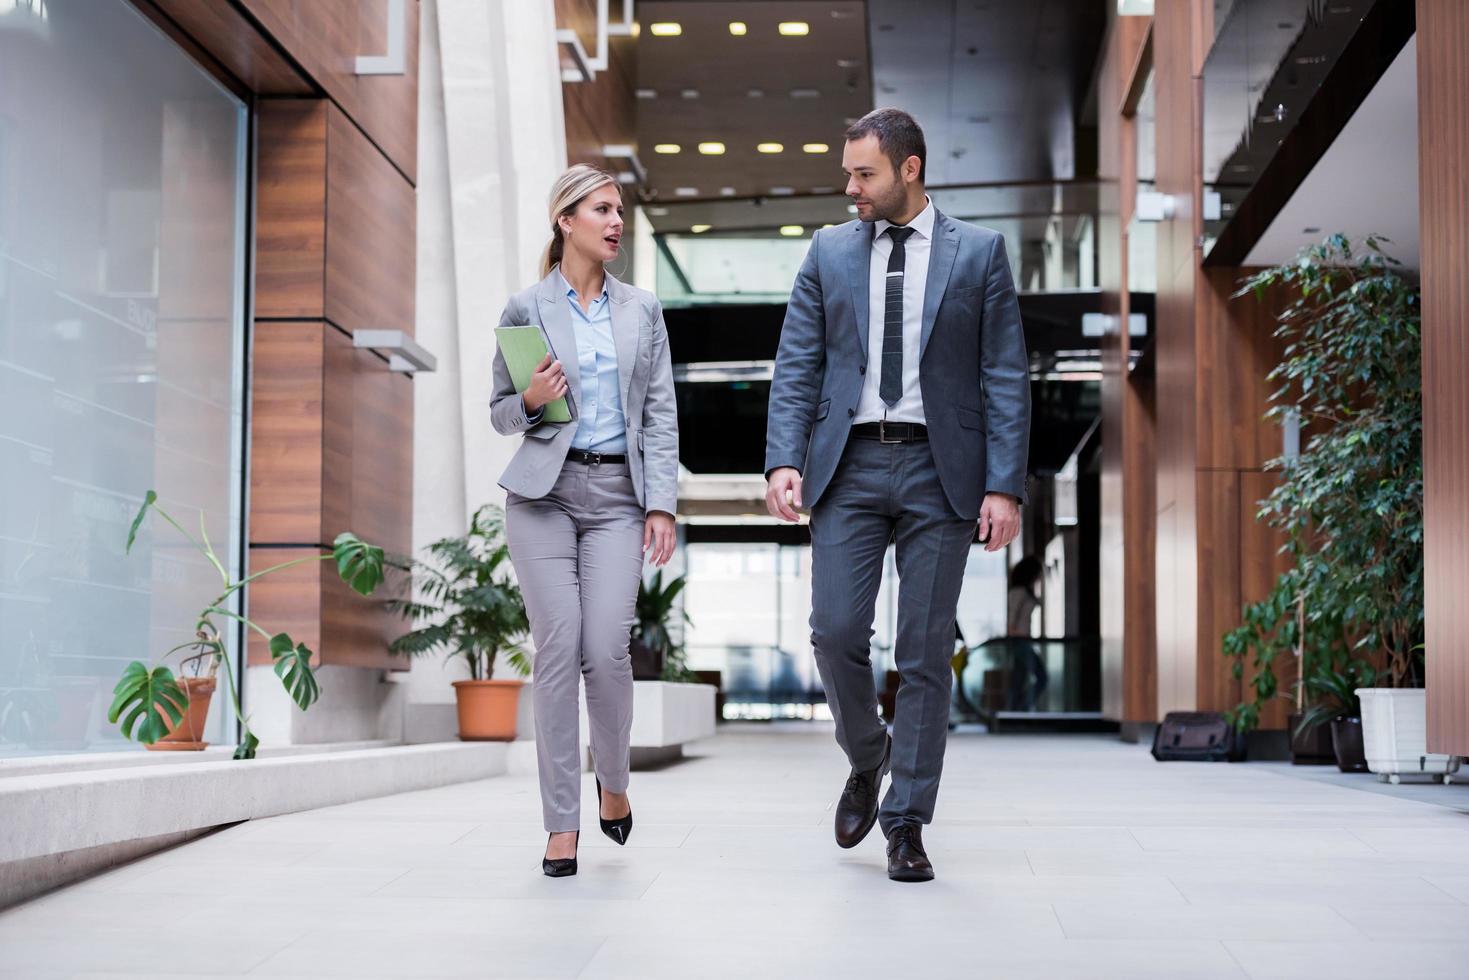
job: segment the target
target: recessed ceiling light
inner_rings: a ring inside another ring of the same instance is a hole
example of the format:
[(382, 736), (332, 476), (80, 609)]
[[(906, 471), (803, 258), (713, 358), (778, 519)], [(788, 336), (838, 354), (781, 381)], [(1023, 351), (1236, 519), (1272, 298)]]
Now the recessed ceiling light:
[(671, 155), (681, 153), (681, 145), (674, 143), (661, 143), (654, 146), (654, 152), (658, 154)]
[(655, 206), (647, 209), (647, 213), (651, 216), (656, 217), (660, 217), (665, 216), (669, 213), (668, 208)]
[(663, 37), (679, 36), (682, 32), (681, 24), (674, 22), (656, 22), (650, 25), (650, 31), (654, 36)]
[(657, 99), (657, 91), (653, 89), (641, 88), (636, 90), (636, 97), (639, 99), (648, 100)]
[(824, 229), (833, 227), (835, 226), (831, 223), (826, 223), (822, 225), (823, 230)]
[(777, 154), (783, 152), (784, 148), (783, 144), (776, 142), (763, 142), (757, 145), (758, 152), (765, 154)]
[(836, 63), (837, 67), (845, 69), (856, 68), (862, 66), (862, 61), (855, 59), (838, 59)]
[(734, 36), (745, 36), (747, 33), (747, 25), (743, 22), (730, 22), (728, 26), (729, 33)]
[(712, 226), (708, 224), (696, 224), (690, 227), (690, 232), (694, 234), (701, 234), (708, 231)]
[(854, 203), (853, 205), (849, 205), (847, 209), (849, 213), (854, 214), (858, 214), (858, 208)]
[(809, 23), (801, 21), (794, 21), (790, 22), (781, 22), (778, 26), (778, 30), (781, 35), (791, 37), (808, 35), (810, 31)]
[(698, 189), (690, 187), (679, 187), (675, 189), (675, 195), (681, 197), (694, 197), (698, 196)]
[(797, 88), (790, 91), (791, 98), (804, 99), (819, 98), (821, 94), (820, 90), (815, 88)]
[(799, 225), (785, 225), (780, 227), (780, 235), (787, 237), (798, 237), (804, 234), (805, 230), (803, 226)]
[(750, 98), (763, 98), (765, 94), (764, 90), (759, 88), (752, 88), (747, 91), (747, 96)]
[(721, 155), (725, 153), (726, 148), (724, 143), (716, 141), (698, 143), (698, 148), (699, 152), (704, 155)]
[(720, 191), (721, 196), (728, 197), (732, 197), (736, 195), (736, 188), (732, 187), (722, 187)]
[(811, 187), (810, 192), (817, 195), (825, 195), (835, 193), (836, 188), (832, 186), (821, 186)]
[(795, 189), (791, 187), (781, 186), (769, 188), (769, 193), (773, 196), (789, 196), (795, 194)]
[(700, 93), (698, 89), (688, 88), (681, 91), (681, 97), (686, 100), (695, 100), (700, 98)]
[(803, 144), (803, 151), (809, 154), (823, 154), (829, 152), (830, 148), (828, 144), (817, 142)]

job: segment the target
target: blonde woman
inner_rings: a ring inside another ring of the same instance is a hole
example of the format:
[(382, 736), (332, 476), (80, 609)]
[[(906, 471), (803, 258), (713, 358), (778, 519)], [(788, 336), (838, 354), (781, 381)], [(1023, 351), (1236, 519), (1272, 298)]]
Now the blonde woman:
[[(660, 305), (652, 294), (619, 282), (604, 267), (620, 254), (624, 209), (617, 181), (607, 172), (577, 164), (555, 181), (550, 198), (551, 240), (542, 262), (543, 280), (510, 298), (500, 324), (540, 326), (550, 351), (523, 393), (516, 392), (502, 354), (494, 356), (492, 421), (497, 433), (524, 437), (499, 482), (507, 490), (506, 531), (512, 560), (525, 600), (536, 651), (533, 686), (539, 778), (548, 843), (541, 869), (550, 877), (576, 874), (581, 790), (577, 678), (584, 678), (601, 829), (621, 846), (633, 827), (627, 792), (633, 685), (628, 645), (645, 555), (656, 566), (665, 565), (674, 550), (678, 452), (677, 415), (667, 334)], [(543, 421), (546, 404), (565, 397), (573, 417), (566, 424)]]

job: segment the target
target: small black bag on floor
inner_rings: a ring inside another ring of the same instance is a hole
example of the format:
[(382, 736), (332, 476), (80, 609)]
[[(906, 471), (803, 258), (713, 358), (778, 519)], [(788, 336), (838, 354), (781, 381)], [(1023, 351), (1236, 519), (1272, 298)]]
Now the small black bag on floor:
[(1156, 730), (1151, 751), (1157, 761), (1241, 761), (1244, 757), (1244, 742), (1222, 712), (1170, 712)]

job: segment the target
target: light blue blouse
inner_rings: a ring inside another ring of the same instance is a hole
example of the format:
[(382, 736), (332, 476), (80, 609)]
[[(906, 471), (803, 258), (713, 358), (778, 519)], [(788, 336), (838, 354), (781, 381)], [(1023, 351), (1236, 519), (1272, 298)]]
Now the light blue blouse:
[(626, 424), (621, 397), (617, 355), (613, 332), (609, 294), (605, 285), (600, 296), (584, 311), (575, 290), (562, 275), (576, 336), (581, 394), (580, 416), (572, 447), (579, 450), (607, 453), (625, 453), (627, 449)]

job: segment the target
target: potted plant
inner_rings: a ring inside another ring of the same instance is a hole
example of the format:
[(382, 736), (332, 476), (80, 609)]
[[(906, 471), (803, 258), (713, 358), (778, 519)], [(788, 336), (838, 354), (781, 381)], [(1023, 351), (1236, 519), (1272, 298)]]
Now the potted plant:
[(691, 625), (691, 619), (676, 601), (686, 584), (686, 576), (679, 576), (664, 585), (662, 569), (655, 573), (650, 581), (640, 582), (634, 624), (631, 635), (630, 648), (634, 680), (660, 680), (695, 683), (699, 680), (687, 666), (685, 649), (681, 642), (675, 642), (670, 631), (671, 622), (676, 619), (683, 625)]
[(1368, 772), (1362, 735), (1360, 688), (1372, 686), (1376, 675), (1375, 669), (1365, 661), (1353, 658), (1341, 666), (1321, 664), (1305, 679), (1304, 686), (1314, 697), (1314, 703), (1303, 715), (1298, 727), (1307, 730), (1328, 725), (1334, 757), (1341, 772)]
[(1285, 342), (1285, 357), (1270, 376), (1282, 383), (1269, 414), (1281, 420), (1294, 413), (1310, 439), (1297, 457), (1272, 461), (1283, 481), (1262, 505), (1261, 517), (1286, 533), (1300, 592), (1306, 598), (1307, 617), (1340, 624), (1342, 646), (1377, 667), (1374, 680), (1387, 685), (1360, 689), (1364, 743), (1370, 769), (1395, 782), (1403, 771), (1442, 776), (1458, 769), (1456, 757), (1427, 754), (1423, 676), (1423, 504), (1420, 309), (1418, 289), (1370, 237), (1359, 255), (1343, 235), (1303, 251), (1296, 262), (1266, 270), (1249, 279), (1241, 292), (1287, 289), (1293, 298), (1280, 317), (1276, 335)]
[(454, 682), (461, 740), (509, 741), (515, 739), (519, 693), (523, 680), (493, 678), (496, 659), (502, 653), (522, 677), (529, 673), (529, 663), (521, 643), (530, 628), (521, 592), (509, 573), (509, 550), (504, 538), (503, 512), (494, 505), (484, 505), (474, 515), (466, 535), (441, 539), (426, 548), (430, 561), (405, 563), (413, 592), (409, 597), (391, 600), (388, 607), (419, 626), (391, 643), (391, 652), (412, 657), (438, 651), (465, 659), (471, 678)]
[[(196, 617), (193, 638), (159, 655), (150, 666), (136, 660), (128, 664), (116, 687), (107, 720), (120, 726), (123, 736), (136, 739), (150, 748), (203, 749), (203, 727), (221, 665), (224, 669), (228, 690), (244, 732), (233, 758), (254, 759), (259, 741), (249, 727), (249, 719), (241, 709), (237, 682), (217, 619), (238, 622), (267, 640), (275, 671), (294, 702), (304, 711), (319, 698), (319, 688), (311, 663), (313, 652), (284, 632), (272, 634), (254, 622), (226, 608), (235, 595), (260, 578), (300, 564), (333, 560), (344, 583), (363, 596), (370, 595), (383, 580), (384, 552), (346, 531), (335, 539), (332, 553), (284, 562), (235, 581), (210, 545), (201, 513), (198, 541), (158, 505), (156, 492), (149, 490), (130, 527), (125, 551), (129, 553), (150, 510), (175, 529), (210, 563), (221, 578), (222, 590)], [(162, 661), (185, 650), (191, 654), (183, 661), (190, 673), (178, 677)]]

